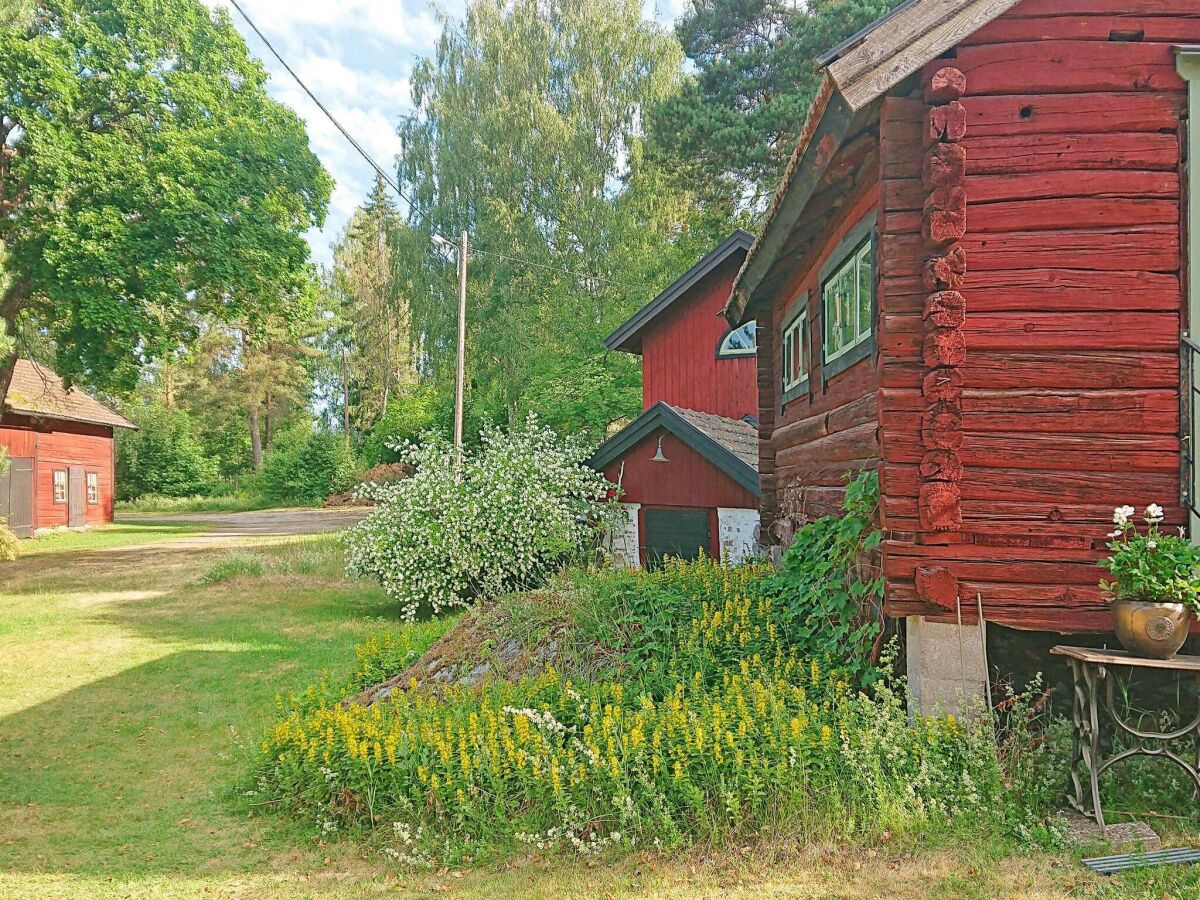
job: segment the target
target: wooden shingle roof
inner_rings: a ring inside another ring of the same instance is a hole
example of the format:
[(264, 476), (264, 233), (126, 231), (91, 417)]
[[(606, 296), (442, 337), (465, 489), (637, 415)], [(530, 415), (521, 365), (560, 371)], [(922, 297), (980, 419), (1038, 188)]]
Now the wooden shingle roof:
[(825, 54), (818, 62), (823, 81), (758, 236), (739, 272), (724, 313), (730, 323), (739, 323), (756, 292), (779, 257), (788, 232), (806, 208), (837, 149), (862, 120), (874, 100), (978, 30), (1016, 5), (1020, 0), (909, 0)]
[(23, 415), (102, 425), (136, 430), (136, 425), (76, 387), (66, 388), (58, 375), (50, 369), (30, 360), (17, 359), (3, 411)]

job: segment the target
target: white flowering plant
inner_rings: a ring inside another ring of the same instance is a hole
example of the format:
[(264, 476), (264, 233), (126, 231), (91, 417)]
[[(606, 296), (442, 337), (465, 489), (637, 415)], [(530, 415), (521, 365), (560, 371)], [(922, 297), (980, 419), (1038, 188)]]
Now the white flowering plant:
[(1200, 547), (1190, 541), (1181, 527), (1178, 535), (1162, 533), (1161, 526), (1165, 512), (1159, 504), (1151, 503), (1145, 509), (1142, 517), (1145, 527), (1140, 529), (1134, 522), (1135, 508), (1127, 505), (1115, 507), (1113, 517), (1114, 530), (1108, 534), (1110, 555), (1098, 564), (1108, 570), (1113, 579), (1101, 581), (1101, 586), (1116, 599), (1125, 599), (1186, 604), (1200, 617)]
[(617, 507), (611, 500), (613, 485), (584, 464), (591, 448), (572, 437), (561, 437), (533, 418), (507, 432), (492, 427), (482, 431), (480, 446), (456, 462), (454, 449), (444, 438), (431, 434), (419, 443), (394, 446), (414, 472), (407, 480), (365, 487), (377, 505), (371, 514), (346, 534), (347, 566), (350, 573), (375, 578), (400, 605), (403, 618), (470, 605), (474, 599), (541, 585), (548, 575), (590, 548), (599, 534), (612, 524)]

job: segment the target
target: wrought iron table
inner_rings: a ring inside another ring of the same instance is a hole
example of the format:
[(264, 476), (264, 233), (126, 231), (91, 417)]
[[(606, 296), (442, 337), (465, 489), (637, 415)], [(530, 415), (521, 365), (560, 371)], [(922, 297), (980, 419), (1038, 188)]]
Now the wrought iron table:
[[(1167, 732), (1144, 731), (1125, 721), (1117, 711), (1114, 700), (1115, 675), (1109, 669), (1132, 668), (1165, 670), (1191, 676), (1196, 684), (1200, 704), (1200, 656), (1177, 656), (1169, 660), (1139, 658), (1118, 650), (1100, 650), (1059, 645), (1051, 649), (1051, 653), (1067, 657), (1071, 665), (1074, 683), (1072, 720), (1073, 742), (1068, 803), (1081, 813), (1095, 819), (1101, 829), (1105, 828), (1099, 793), (1099, 778), (1113, 764), (1134, 756), (1162, 757), (1171, 760), (1186, 771), (1196, 786), (1196, 796), (1200, 796), (1200, 709), (1188, 724)], [(1105, 759), (1101, 759), (1101, 737), (1100, 696), (1102, 688), (1107, 716), (1120, 731), (1135, 739), (1134, 745)], [(1184, 745), (1189, 745), (1185, 755), (1175, 751)], [(1089, 789), (1085, 791), (1085, 778)]]

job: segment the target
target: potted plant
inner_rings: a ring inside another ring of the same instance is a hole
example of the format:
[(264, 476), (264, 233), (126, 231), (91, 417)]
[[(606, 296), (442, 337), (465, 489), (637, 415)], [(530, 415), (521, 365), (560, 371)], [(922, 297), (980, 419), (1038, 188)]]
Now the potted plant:
[(1108, 535), (1111, 555), (1098, 564), (1108, 570), (1113, 578), (1100, 583), (1111, 596), (1115, 631), (1122, 645), (1134, 655), (1162, 659), (1173, 658), (1186, 639), (1192, 613), (1200, 614), (1200, 547), (1190, 541), (1181, 526), (1179, 535), (1163, 534), (1160, 528), (1164, 514), (1161, 506), (1152, 502), (1144, 511), (1145, 530), (1140, 532), (1133, 522), (1134, 507), (1118, 506), (1113, 515), (1114, 530)]

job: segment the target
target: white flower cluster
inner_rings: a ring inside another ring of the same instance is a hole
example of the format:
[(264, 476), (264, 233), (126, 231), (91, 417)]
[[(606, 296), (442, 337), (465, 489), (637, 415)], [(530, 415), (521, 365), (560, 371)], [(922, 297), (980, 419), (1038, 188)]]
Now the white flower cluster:
[(578, 441), (562, 438), (533, 418), (507, 433), (495, 428), (483, 431), (479, 450), (466, 454), (457, 466), (453, 449), (444, 439), (431, 435), (421, 444), (396, 447), (414, 470), (411, 478), (370, 487), (376, 510), (346, 534), (347, 564), (350, 573), (376, 578), (390, 596), (400, 602), (402, 615), (411, 621), (422, 610), (437, 612), (470, 604), (477, 598), (536, 585), (557, 565), (592, 542), (608, 525), (618, 507), (608, 501), (611, 484), (584, 464), (589, 449)]
[[(564, 815), (563, 824), (552, 827), (543, 832), (519, 832), (514, 835), (517, 840), (542, 850), (552, 849), (560, 845), (567, 845), (578, 855), (584, 856), (598, 853), (609, 847), (618, 845), (622, 840), (621, 831), (613, 830), (602, 837), (595, 827), (588, 826), (578, 808), (573, 803)], [(586, 837), (580, 836), (586, 833)]]
[(531, 708), (517, 708), (505, 705), (501, 710), (507, 714), (524, 717), (536, 728), (549, 733), (564, 734), (569, 731), (575, 733), (574, 725), (569, 729), (555, 718), (549, 711), (541, 711)]
[[(1112, 521), (1115, 527), (1108, 535), (1112, 539), (1120, 536), (1133, 527), (1132, 519), (1136, 512), (1135, 507), (1128, 505), (1122, 505), (1114, 508)], [(1163, 507), (1156, 503), (1151, 503), (1144, 509), (1143, 518), (1148, 525), (1158, 525), (1163, 521), (1165, 514)], [(1154, 545), (1149, 548), (1154, 550)], [(1181, 528), (1181, 537), (1183, 533)]]
[(419, 849), (418, 844), (424, 835), (423, 827), (418, 826), (414, 831), (407, 823), (398, 821), (393, 823), (393, 831), (399, 846), (395, 847), (389, 846), (382, 848), (382, 853), (391, 860), (399, 864), (414, 868), (430, 869), (435, 867), (435, 861), (431, 856)]

